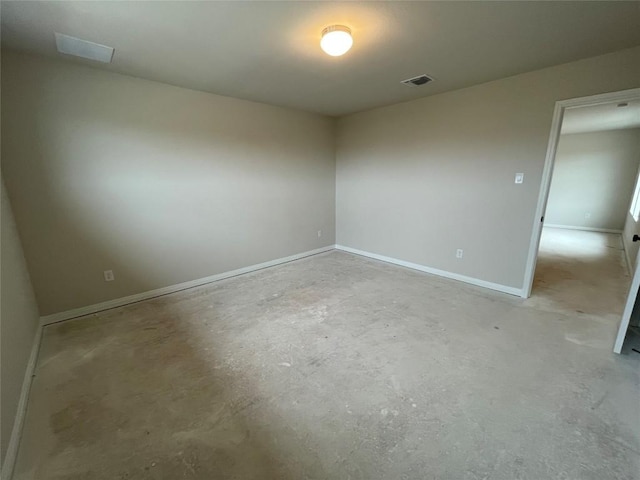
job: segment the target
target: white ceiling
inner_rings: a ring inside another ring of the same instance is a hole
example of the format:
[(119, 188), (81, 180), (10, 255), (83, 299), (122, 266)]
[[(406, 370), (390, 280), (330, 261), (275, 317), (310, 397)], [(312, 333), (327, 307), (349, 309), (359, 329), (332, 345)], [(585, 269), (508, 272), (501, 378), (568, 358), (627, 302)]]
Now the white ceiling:
[[(148, 2), (2, 1), (2, 47), (61, 57), (55, 50), (54, 31), (116, 48), (112, 64), (102, 65), (83, 60), (67, 59), (78, 63), (189, 88), (336, 116), (443, 92), (578, 59), (640, 45), (640, 2), (396, 2), (282, 2), (278, 1)], [(319, 48), (320, 32), (327, 24), (342, 23), (353, 29), (354, 47), (344, 57), (328, 57)], [(435, 82), (411, 89), (400, 84), (401, 80), (425, 73), (435, 77)]]
[(564, 115), (561, 130), (562, 134), (570, 134), (623, 129), (640, 128), (640, 100), (624, 102), (628, 105), (624, 107), (617, 107), (620, 102), (584, 107), (578, 107), (567, 109)]

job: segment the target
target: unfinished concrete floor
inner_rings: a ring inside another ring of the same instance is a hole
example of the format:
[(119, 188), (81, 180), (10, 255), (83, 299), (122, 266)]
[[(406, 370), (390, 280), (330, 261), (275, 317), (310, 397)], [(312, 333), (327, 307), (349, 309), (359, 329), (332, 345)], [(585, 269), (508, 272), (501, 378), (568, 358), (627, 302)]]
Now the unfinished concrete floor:
[(562, 313), (577, 313), (584, 322), (584, 328), (579, 332), (574, 332), (568, 336), (567, 340), (611, 350), (624, 308), (631, 281), (620, 234), (572, 230), (556, 228), (544, 228), (541, 239), (538, 259), (531, 297), (523, 304), (534, 308)]
[(577, 342), (573, 339), (601, 332), (589, 330), (588, 315), (571, 310), (541, 308), (514, 297), (336, 251), (216, 283), (45, 328), (15, 475), (17, 480), (36, 479), (367, 479), (533, 479), (640, 479), (640, 356), (616, 356), (597, 342)]

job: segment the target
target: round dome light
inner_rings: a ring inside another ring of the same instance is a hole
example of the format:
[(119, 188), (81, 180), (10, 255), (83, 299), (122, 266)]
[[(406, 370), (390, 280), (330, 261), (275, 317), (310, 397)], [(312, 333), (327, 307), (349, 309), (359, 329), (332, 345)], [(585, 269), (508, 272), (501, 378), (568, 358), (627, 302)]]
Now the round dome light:
[(320, 44), (323, 51), (332, 56), (340, 56), (346, 53), (351, 48), (353, 41), (351, 34), (351, 31), (348, 27), (340, 25), (333, 25), (325, 28), (322, 32), (322, 38)]

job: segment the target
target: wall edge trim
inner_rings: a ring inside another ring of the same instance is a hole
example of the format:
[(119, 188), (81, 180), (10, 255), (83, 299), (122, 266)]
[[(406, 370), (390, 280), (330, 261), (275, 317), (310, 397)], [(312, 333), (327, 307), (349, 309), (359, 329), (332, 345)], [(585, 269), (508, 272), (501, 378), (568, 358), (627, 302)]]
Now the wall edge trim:
[(40, 323), (37, 327), (34, 337), (30, 355), (26, 368), (16, 411), (15, 418), (0, 475), (3, 480), (11, 480), (17, 458), (24, 425), (30, 392), (35, 371), (42, 338), (43, 327)]
[(607, 233), (611, 233), (620, 234), (624, 231), (620, 229), (611, 229), (595, 227), (587, 227), (566, 225), (556, 224), (546, 224), (545, 222), (544, 227), (551, 228), (565, 229), (572, 230), (587, 231)]
[(238, 269), (156, 289), (87, 306), (47, 315), (40, 318), (43, 326), (92, 314), (102, 311), (146, 300), (219, 281), (229, 278), (297, 260), (318, 254), (333, 250), (336, 245), (331, 245), (323, 247), (249, 266)]
[(369, 252), (360, 250), (342, 245), (336, 244), (335, 249), (354, 254), (363, 256), (404, 267), (445, 278), (485, 288), (520, 297), (524, 297), (524, 293), (522, 289), (507, 286), (467, 276), (430, 267)]

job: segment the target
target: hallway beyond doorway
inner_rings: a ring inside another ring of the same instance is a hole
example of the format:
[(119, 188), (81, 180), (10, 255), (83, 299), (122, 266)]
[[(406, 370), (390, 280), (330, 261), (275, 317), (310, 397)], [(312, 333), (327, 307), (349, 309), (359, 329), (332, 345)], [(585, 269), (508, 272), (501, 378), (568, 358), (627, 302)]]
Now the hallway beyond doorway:
[(560, 313), (576, 313), (590, 318), (601, 332), (594, 332), (594, 337), (582, 340), (600, 345), (601, 342), (610, 347), (623, 311), (631, 280), (620, 234), (544, 227), (542, 235), (532, 294), (524, 304), (549, 311), (556, 311)]

